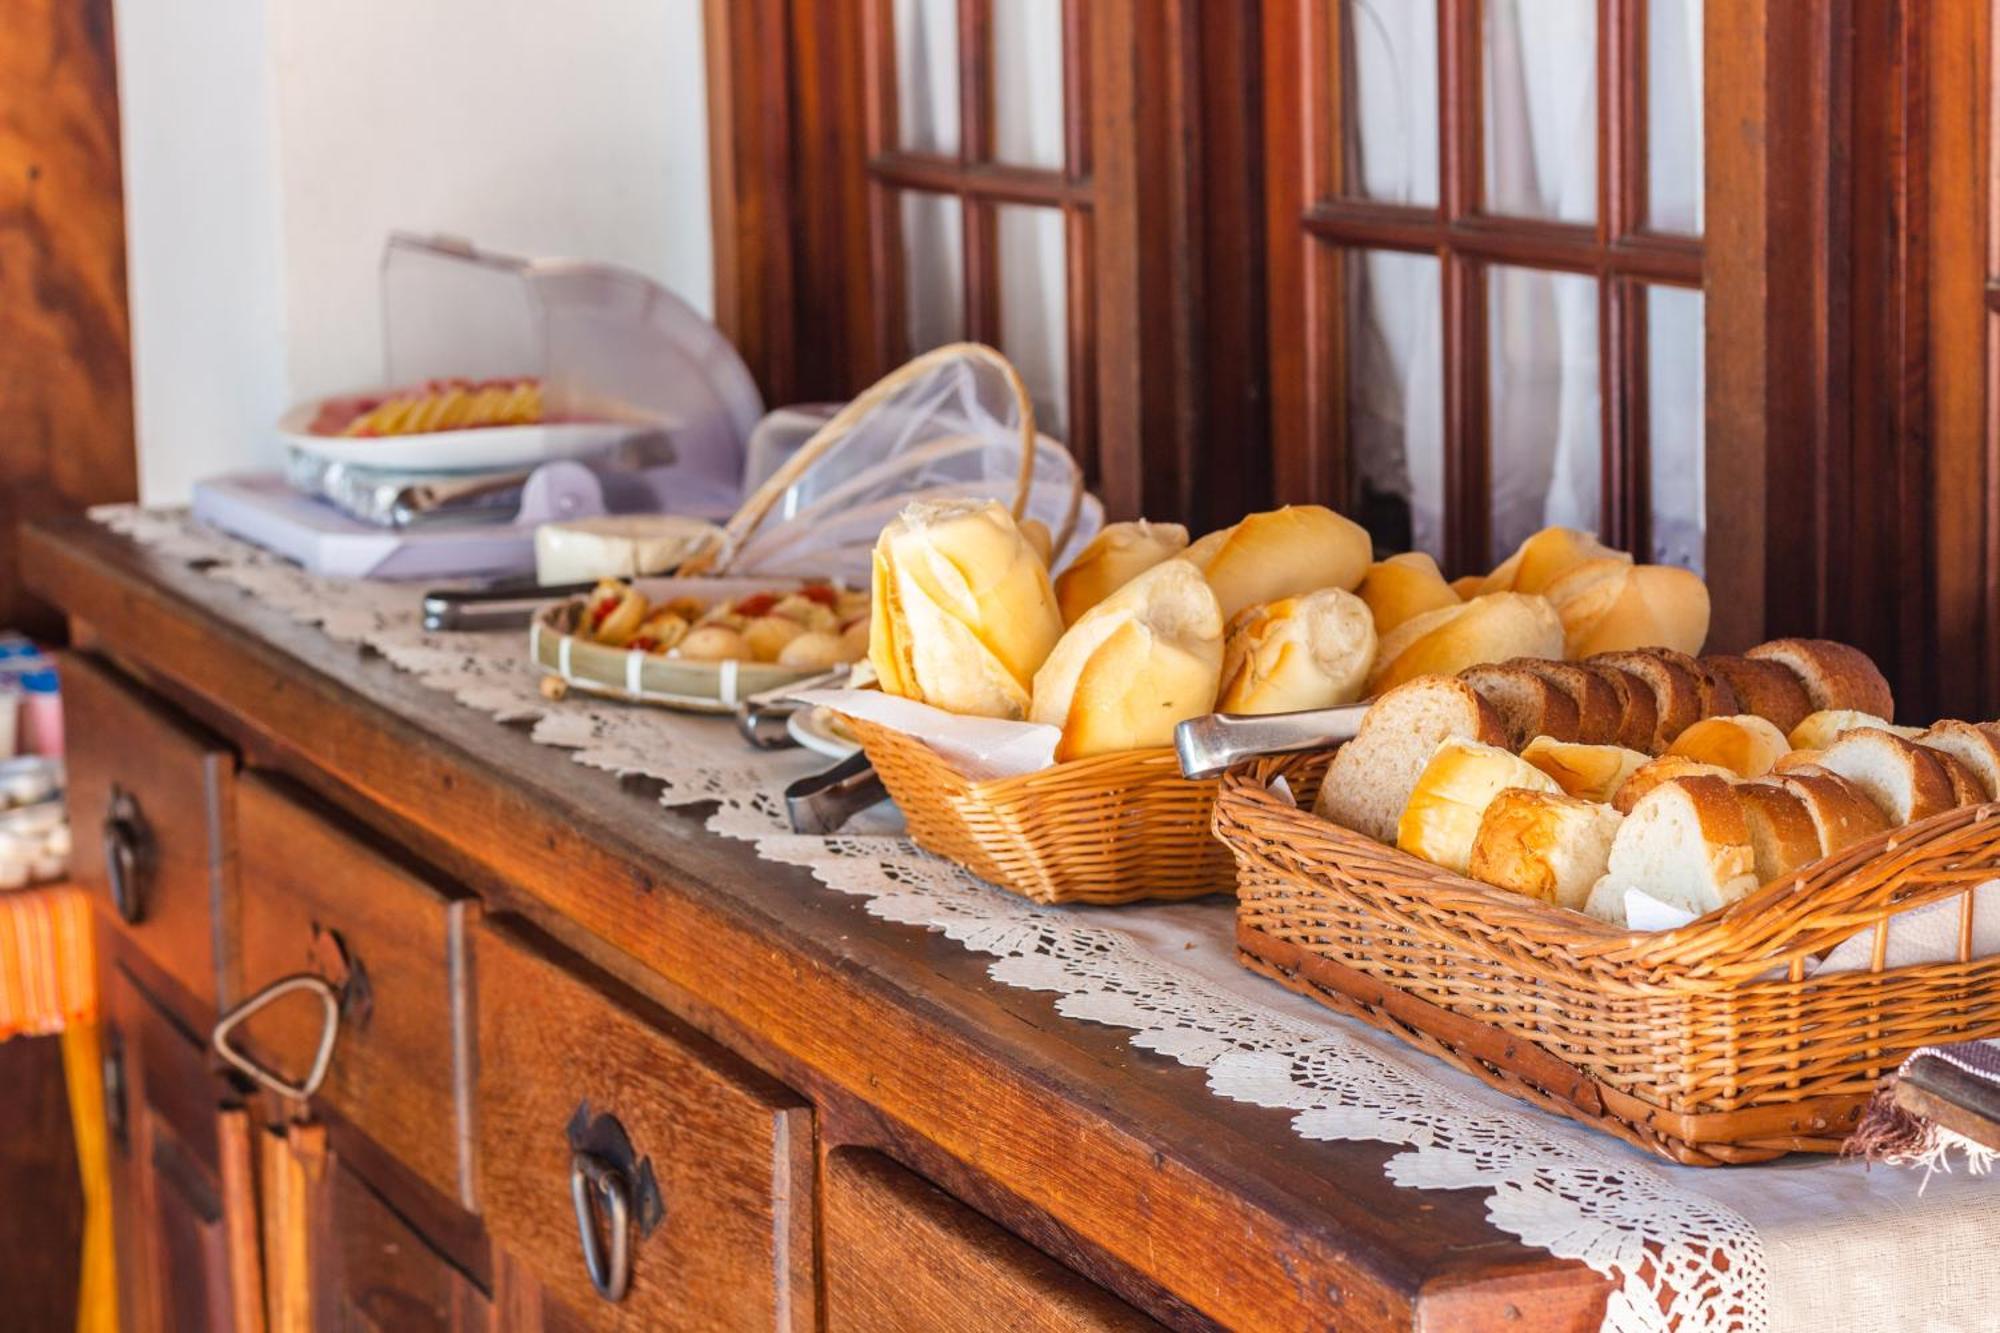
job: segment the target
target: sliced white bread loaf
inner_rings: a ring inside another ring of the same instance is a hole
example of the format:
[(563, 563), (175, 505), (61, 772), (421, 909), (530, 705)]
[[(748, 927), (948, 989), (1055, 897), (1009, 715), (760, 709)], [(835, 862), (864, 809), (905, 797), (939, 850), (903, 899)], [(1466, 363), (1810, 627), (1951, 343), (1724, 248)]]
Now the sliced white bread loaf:
[(1561, 626), (1552, 608), (1540, 597), (1514, 593), (1494, 593), (1413, 617), (1382, 638), (1370, 689), (1379, 694), (1421, 674), (1454, 675), (1470, 666), (1518, 657), (1561, 657)]
[(1826, 748), (1846, 732), (1865, 728), (1885, 731), (1908, 738), (1915, 738), (1921, 734), (1921, 729), (1898, 726), (1881, 717), (1855, 710), (1830, 709), (1816, 711), (1801, 720), (1788, 734), (1789, 743), (1794, 750), (1818, 750)]
[(1649, 756), (1617, 745), (1598, 745), (1562, 742), (1545, 736), (1533, 738), (1521, 751), (1521, 757), (1550, 776), (1570, 796), (1607, 803), (1632, 774), (1650, 761)]
[(1630, 813), (1643, 798), (1659, 785), (1683, 777), (1699, 776), (1732, 779), (1737, 775), (1723, 767), (1682, 756), (1662, 756), (1651, 760), (1635, 769), (1612, 795), (1611, 804), (1622, 813)]
[(1768, 773), (1789, 749), (1786, 737), (1768, 720), (1748, 713), (1734, 716), (1705, 718), (1684, 731), (1668, 749), (1667, 756), (1682, 756), (1721, 767), (1741, 778), (1756, 778)]
[(1728, 684), (1738, 699), (1737, 712), (1747, 712), (1763, 717), (1788, 734), (1813, 711), (1813, 705), (1798, 677), (1779, 661), (1730, 655), (1707, 655), (1699, 659), (1712, 676)]
[(1503, 790), (1518, 788), (1560, 795), (1558, 785), (1544, 773), (1503, 748), (1452, 737), (1440, 742), (1412, 790), (1398, 821), (1396, 844), (1400, 849), (1459, 874), (1466, 874), (1474, 841), (1489, 803)]
[(1467, 868), (1471, 878), (1565, 908), (1581, 910), (1594, 883), (1607, 872), (1610, 849), (1623, 817), (1606, 805), (1561, 794), (1515, 788), (1501, 791), (1488, 805), (1478, 827)]
[(1369, 706), (1355, 738), (1338, 749), (1322, 785), (1315, 811), (1324, 818), (1387, 844), (1395, 841), (1398, 821), (1411, 792), (1440, 741), (1454, 736), (1492, 745), (1505, 745), (1508, 736), (1500, 716), (1470, 685), (1449, 676), (1420, 677), (1380, 696)]
[(1755, 864), (1755, 873), (1760, 883), (1769, 883), (1821, 858), (1821, 835), (1803, 800), (1782, 786), (1758, 782), (1745, 782), (1734, 787), (1748, 826)]
[(1532, 658), (1516, 658), (1505, 663), (1537, 674), (1568, 695), (1577, 708), (1577, 741), (1593, 745), (1609, 745), (1618, 743), (1624, 714), (1624, 704), (1618, 691), (1604, 674), (1574, 663)]
[(1470, 684), (1500, 713), (1508, 728), (1510, 746), (1518, 750), (1534, 737), (1547, 735), (1562, 740), (1578, 739), (1580, 727), (1575, 701), (1550, 681), (1521, 666), (1507, 664), (1482, 664), (1460, 672), (1460, 678)]
[(1953, 755), (1966, 765), (1979, 781), (1985, 800), (2000, 796), (2000, 728), (1954, 720), (1938, 722), (1914, 738), (1921, 744)]
[(1703, 716), (1700, 678), (1678, 662), (1653, 654), (1635, 650), (1596, 655), (1590, 661), (1613, 667), (1643, 681), (1651, 690), (1656, 710), (1656, 729), (1647, 748), (1654, 753), (1663, 753), (1680, 734)]
[(1890, 687), (1875, 663), (1861, 649), (1825, 639), (1786, 638), (1771, 641), (1750, 649), (1746, 655), (1754, 660), (1776, 660), (1796, 674), (1816, 710), (1849, 709), (1893, 719), (1894, 702)]
[(1781, 788), (1800, 799), (1819, 836), (1819, 853), (1822, 857), (1832, 855), (1855, 843), (1886, 831), (1891, 826), (1876, 804), (1856, 785), (1834, 774), (1821, 771), (1775, 774), (1763, 782)]
[(1647, 793), (1625, 819), (1612, 843), (1606, 874), (1591, 894), (1590, 907), (1606, 906), (1615, 896), (1619, 922), (1623, 921), (1623, 890), (1636, 888), (1665, 903), (1700, 916), (1741, 899), (1759, 887), (1749, 829), (1740, 803), (1724, 777), (1688, 776), (1664, 782)]
[(1883, 730), (1861, 729), (1847, 732), (1821, 753), (1817, 765), (1856, 784), (1876, 805), (1892, 825), (1904, 825), (1953, 809), (1959, 802), (1952, 776), (1937, 752)]

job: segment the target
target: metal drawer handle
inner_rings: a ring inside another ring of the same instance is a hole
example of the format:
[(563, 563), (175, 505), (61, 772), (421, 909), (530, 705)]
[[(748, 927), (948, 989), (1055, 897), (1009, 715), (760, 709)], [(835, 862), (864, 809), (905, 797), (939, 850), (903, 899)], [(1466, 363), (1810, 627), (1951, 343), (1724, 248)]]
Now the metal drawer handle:
[(109, 892), (114, 909), (124, 923), (136, 925), (145, 917), (141, 887), (152, 860), (150, 833), (136, 800), (131, 794), (114, 785), (102, 828), (103, 848)]
[[(570, 1188), (586, 1270), (597, 1293), (609, 1302), (620, 1302), (627, 1291), (630, 1274), (629, 1236), (630, 1196), (625, 1175), (600, 1157), (578, 1151), (571, 1157)], [(602, 1198), (607, 1218), (609, 1253), (608, 1262), (599, 1241), (592, 1195)]]
[[(282, 978), (265, 986), (219, 1018), (211, 1034), (211, 1045), (218, 1056), (263, 1087), (282, 1096), (302, 1101), (312, 1098), (326, 1078), (340, 1024), (340, 995), (330, 983), (314, 973), (301, 973)], [(267, 1069), (231, 1044), (228, 1038), (238, 1025), (276, 1000), (293, 991), (311, 991), (321, 1002), (324, 1013), (323, 1026), (315, 1055), (305, 1079), (295, 1084)]]

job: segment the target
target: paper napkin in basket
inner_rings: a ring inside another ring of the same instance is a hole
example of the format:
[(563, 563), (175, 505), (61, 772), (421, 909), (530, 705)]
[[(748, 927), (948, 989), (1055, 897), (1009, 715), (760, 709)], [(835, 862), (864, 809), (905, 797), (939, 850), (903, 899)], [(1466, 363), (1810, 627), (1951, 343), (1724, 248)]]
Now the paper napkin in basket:
[(980, 781), (1036, 773), (1052, 766), (1061, 731), (1054, 726), (955, 714), (923, 703), (873, 690), (810, 690), (791, 696), (799, 702), (854, 716), (923, 741), (966, 777)]

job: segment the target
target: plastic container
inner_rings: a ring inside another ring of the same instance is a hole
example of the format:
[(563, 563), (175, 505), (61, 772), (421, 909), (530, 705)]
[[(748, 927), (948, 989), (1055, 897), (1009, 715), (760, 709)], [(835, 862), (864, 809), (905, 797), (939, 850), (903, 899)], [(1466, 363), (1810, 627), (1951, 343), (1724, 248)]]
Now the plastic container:
[(58, 674), (54, 667), (44, 667), (20, 676), (18, 684), (23, 694), (19, 710), (18, 741), (24, 752), (50, 757), (61, 757), (64, 753), (64, 727)]

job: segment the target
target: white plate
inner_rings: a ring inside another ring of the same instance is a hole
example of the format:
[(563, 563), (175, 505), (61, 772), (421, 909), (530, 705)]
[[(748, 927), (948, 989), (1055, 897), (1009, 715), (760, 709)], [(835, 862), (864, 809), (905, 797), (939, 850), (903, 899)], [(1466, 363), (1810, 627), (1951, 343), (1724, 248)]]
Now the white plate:
[(563, 422), (546, 424), (497, 426), (393, 436), (354, 437), (313, 434), (308, 428), (319, 412), (322, 403), (315, 401), (298, 405), (278, 420), (279, 438), (290, 447), (328, 461), (405, 471), (463, 471), (534, 467), (550, 460), (586, 457), (605, 452), (628, 439), (662, 430), (661, 425), (622, 422)]
[(801, 747), (837, 761), (847, 759), (861, 749), (857, 743), (834, 730), (831, 715), (824, 707), (812, 707), (792, 713), (787, 720), (787, 731)]

